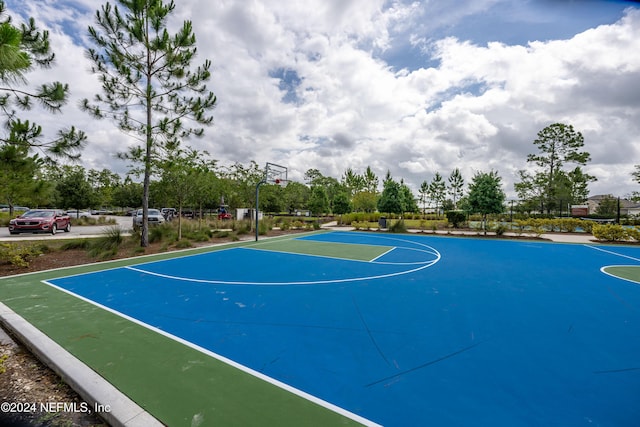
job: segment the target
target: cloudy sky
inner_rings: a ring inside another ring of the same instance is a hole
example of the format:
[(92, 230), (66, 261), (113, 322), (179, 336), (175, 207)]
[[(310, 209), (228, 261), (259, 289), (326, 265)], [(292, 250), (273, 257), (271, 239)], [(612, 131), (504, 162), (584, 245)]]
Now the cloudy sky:
[[(213, 123), (203, 139), (187, 142), (195, 148), (208, 151), (223, 164), (272, 162), (289, 167), (289, 178), (302, 181), (305, 171), (312, 168), (339, 179), (348, 167), (359, 173), (369, 166), (382, 178), (388, 169), (396, 180), (402, 179), (416, 191), (423, 181), (430, 181), (437, 171), (446, 178), (454, 168), (459, 167), (468, 183), (475, 172), (495, 170), (502, 176), (505, 191), (512, 198), (518, 170), (532, 168), (526, 161), (527, 154), (537, 153), (533, 141), (540, 130), (556, 121), (572, 125), (585, 136), (585, 147), (592, 159), (585, 170), (599, 179), (590, 186), (592, 195), (609, 193), (622, 197), (640, 189), (630, 175), (640, 158), (640, 3), (628, 1), (584, 0), (400, 0), (396, 1), (374, 0), (176, 0), (175, 23), (192, 20), (199, 47), (198, 65), (210, 58), (214, 72), (208, 86), (218, 97)], [(135, 142), (118, 131), (110, 121), (95, 121), (76, 107), (80, 99), (91, 98), (101, 90), (86, 58), (87, 31), (101, 2), (93, 0), (5, 0), (17, 22), (31, 16), (49, 32), (58, 59), (54, 69), (29, 73), (30, 83), (58, 80), (70, 84), (73, 97), (62, 115), (33, 117), (52, 133), (62, 125), (74, 125), (88, 133), (89, 143), (82, 160), (86, 167), (126, 173), (128, 165), (113, 156)]]

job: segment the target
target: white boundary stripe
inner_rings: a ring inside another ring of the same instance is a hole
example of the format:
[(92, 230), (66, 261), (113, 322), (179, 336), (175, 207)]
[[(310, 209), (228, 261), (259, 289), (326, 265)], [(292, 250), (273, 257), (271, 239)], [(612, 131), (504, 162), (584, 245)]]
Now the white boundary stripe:
[(615, 275), (610, 273), (605, 270), (606, 268), (615, 267), (622, 267), (620, 268), (629, 267), (633, 267), (637, 268), (640, 266), (619, 265), (607, 265), (609, 266), (604, 266), (599, 270), (604, 274), (617, 279), (627, 281), (632, 283), (638, 285), (640, 284), (640, 282), (629, 279)]
[(403, 249), (426, 253), (438, 256), (437, 252), (413, 248), (403, 248), (393, 247), (387, 251), (369, 261), (351, 258), (337, 257), (326, 255), (311, 254), (298, 252), (287, 251), (253, 247), (244, 247), (236, 249), (243, 249), (266, 252), (287, 254), (291, 255), (332, 259), (360, 263), (386, 265), (422, 265), (432, 263), (433, 260), (417, 262), (388, 262), (374, 261), (391, 252), (395, 249)]
[[(435, 259), (425, 263), (421, 263), (419, 267), (398, 272), (371, 276), (340, 279), (311, 281), (266, 282), (246, 281), (231, 281), (198, 279), (164, 274), (146, 270), (138, 267), (130, 266), (122, 267), (126, 269), (167, 279), (198, 283), (203, 283), (227, 285), (243, 285), (266, 286), (308, 285), (340, 283), (353, 282), (384, 278), (392, 277), (412, 273), (427, 268), (437, 263), (441, 258), (441, 254), (433, 247), (420, 243), (405, 239), (375, 236), (382, 239), (406, 242), (427, 248), (426, 250), (414, 248), (405, 248), (411, 250), (422, 251), (435, 256)], [(257, 250), (263, 251), (265, 249), (243, 247), (244, 249)], [(293, 254), (303, 256), (317, 256), (315, 255), (310, 255), (293, 253)], [(402, 264), (398, 263), (394, 265), (414, 265), (416, 264)], [(370, 263), (365, 261), (349, 260), (350, 261)], [(379, 264), (395, 264), (393, 263), (388, 263), (376, 262)], [(332, 258), (336, 260), (342, 258)]]
[(273, 378), (263, 374), (248, 367), (172, 334), (150, 325), (135, 318), (101, 304), (88, 298), (82, 296), (47, 281), (42, 282), (52, 287), (114, 314), (166, 337), (211, 357), (262, 380), (314, 403), (320, 406), (367, 426), (374, 427), (382, 427), (381, 425), (360, 416), (321, 399)]
[(582, 245), (592, 249), (607, 253), (621, 257), (629, 259), (640, 262), (640, 259), (626, 255), (611, 251), (607, 250), (591, 245)]
[(392, 247), (392, 248), (376, 257), (369, 261), (369, 262), (373, 263), (377, 261), (376, 260), (390, 253), (394, 250), (396, 249), (396, 247)]

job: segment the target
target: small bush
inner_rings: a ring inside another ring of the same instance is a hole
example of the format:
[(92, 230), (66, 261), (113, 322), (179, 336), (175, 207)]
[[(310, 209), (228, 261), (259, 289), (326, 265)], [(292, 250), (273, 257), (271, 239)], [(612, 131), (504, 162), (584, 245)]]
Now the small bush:
[(64, 251), (68, 250), (81, 249), (87, 249), (90, 247), (90, 243), (88, 239), (85, 239), (81, 240), (71, 240), (64, 243), (60, 246), (60, 249)]
[(177, 241), (175, 245), (176, 248), (180, 249), (184, 249), (189, 248), (193, 246), (191, 241), (187, 239), (182, 239), (178, 241)]
[(9, 356), (7, 354), (3, 354), (5, 355), (0, 356), (0, 374), (6, 372), (6, 368), (4, 365)]
[(627, 240), (629, 236), (626, 229), (622, 226), (617, 224), (597, 224), (597, 223), (593, 225), (592, 233), (598, 240), (611, 241), (622, 241)]
[(464, 223), (466, 219), (466, 216), (464, 212), (460, 211), (447, 211), (446, 214), (447, 219), (449, 223), (451, 223), (454, 228), (460, 228)]
[(98, 258), (108, 258), (117, 254), (120, 247), (124, 241), (124, 237), (121, 230), (118, 226), (108, 227), (104, 235), (90, 242), (88, 248), (88, 252), (90, 256)]
[(12, 265), (20, 267), (28, 267), (30, 262), (37, 256), (43, 253), (34, 245), (19, 245), (11, 243), (0, 243), (0, 261), (4, 261), (9, 263)]
[(400, 219), (401, 220), (395, 221), (389, 226), (389, 231), (393, 233), (405, 233), (407, 232), (407, 228), (405, 223), (404, 220)]
[(502, 236), (507, 230), (507, 226), (501, 223), (495, 226), (495, 232), (497, 236)]

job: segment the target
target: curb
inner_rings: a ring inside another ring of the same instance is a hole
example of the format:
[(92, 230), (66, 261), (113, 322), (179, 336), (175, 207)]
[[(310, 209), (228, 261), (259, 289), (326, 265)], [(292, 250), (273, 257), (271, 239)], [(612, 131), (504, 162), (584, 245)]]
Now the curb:
[(160, 427), (164, 425), (94, 371), (71, 354), (0, 301), (0, 323), (46, 365), (54, 371), (93, 408), (97, 408), (96, 413), (113, 427)]

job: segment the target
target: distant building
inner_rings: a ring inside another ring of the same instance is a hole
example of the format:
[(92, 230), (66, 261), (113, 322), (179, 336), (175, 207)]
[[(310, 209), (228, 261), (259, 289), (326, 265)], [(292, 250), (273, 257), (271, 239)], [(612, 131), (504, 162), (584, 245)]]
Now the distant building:
[[(640, 203), (631, 201), (627, 199), (620, 198), (620, 215), (625, 216), (633, 216), (640, 215)], [(613, 199), (619, 200), (618, 198), (610, 194), (605, 195), (596, 195), (588, 198), (586, 208), (587, 206), (587, 214), (595, 214), (602, 200)], [(572, 215), (577, 216), (582, 216), (582, 214), (577, 215), (573, 214), (574, 210), (574, 206), (576, 207), (584, 208), (584, 205), (574, 205), (572, 208)], [(581, 208), (579, 211), (584, 212)]]

